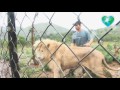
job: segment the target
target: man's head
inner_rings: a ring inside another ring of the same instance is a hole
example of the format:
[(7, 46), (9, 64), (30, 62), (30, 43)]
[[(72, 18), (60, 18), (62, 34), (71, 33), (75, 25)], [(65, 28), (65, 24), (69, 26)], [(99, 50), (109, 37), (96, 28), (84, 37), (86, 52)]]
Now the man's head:
[(78, 21), (74, 23), (74, 25), (77, 31), (80, 31), (81, 27), (81, 23), (79, 19)]

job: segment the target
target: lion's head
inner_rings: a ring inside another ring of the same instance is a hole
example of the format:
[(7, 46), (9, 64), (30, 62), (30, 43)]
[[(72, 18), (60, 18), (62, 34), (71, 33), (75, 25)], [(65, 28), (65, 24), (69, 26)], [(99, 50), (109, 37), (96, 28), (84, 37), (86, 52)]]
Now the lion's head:
[(57, 43), (56, 45), (55, 41), (52, 41), (48, 39), (47, 39), (40, 41), (40, 40), (35, 42), (35, 45), (34, 43), (33, 47), (35, 51), (35, 58), (38, 60), (49, 60), (51, 56), (54, 52), (57, 47)]

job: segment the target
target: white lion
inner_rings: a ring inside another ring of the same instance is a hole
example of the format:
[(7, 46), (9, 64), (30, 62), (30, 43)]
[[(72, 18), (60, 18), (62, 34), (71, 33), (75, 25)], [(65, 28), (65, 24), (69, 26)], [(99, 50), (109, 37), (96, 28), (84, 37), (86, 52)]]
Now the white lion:
[[(60, 71), (65, 71), (63, 70), (74, 68), (78, 66), (79, 65), (78, 62), (86, 55), (91, 51), (94, 49), (90, 47), (83, 47), (69, 46), (69, 49), (66, 45), (62, 44), (61, 46), (61, 43), (53, 40), (47, 39), (45, 39), (41, 41), (36, 41), (34, 45), (35, 52), (35, 56), (37, 60), (39, 60), (44, 64), (48, 63), (49, 68), (51, 69), (54, 74), (54, 78), (59, 78), (60, 76)], [(81, 65), (85, 66), (86, 67), (98, 76), (105, 79), (106, 75), (104, 72), (104, 70), (106, 67), (112, 70), (120, 70), (118, 69), (114, 69), (109, 66), (108, 65), (105, 61), (104, 55), (99, 51), (98, 50), (94, 50), (91, 54), (86, 57), (82, 62), (81, 60)], [(75, 55), (70, 51), (72, 50), (75, 54)], [(53, 56), (51, 59), (51, 54), (53, 54)], [(56, 50), (59, 46), (59, 48), (56, 52)], [(78, 58), (78, 59), (74, 56), (76, 55)], [(105, 65), (104, 66), (102, 62), (104, 62)]]

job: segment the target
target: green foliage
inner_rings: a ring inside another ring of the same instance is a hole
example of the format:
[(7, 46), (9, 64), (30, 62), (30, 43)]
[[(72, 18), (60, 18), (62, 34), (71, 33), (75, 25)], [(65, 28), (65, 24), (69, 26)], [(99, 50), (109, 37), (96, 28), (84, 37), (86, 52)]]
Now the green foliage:
[[(114, 42), (119, 41), (120, 43), (120, 35), (119, 37), (120, 31), (120, 26), (115, 26), (117, 27), (113, 28), (113, 30), (108, 33), (102, 40), (105, 41), (109, 41), (112, 42), (110, 41)], [(104, 27), (106, 28), (98, 29), (97, 28), (96, 33), (98, 37), (101, 37), (112, 28), (110, 27)], [(95, 40), (96, 40), (96, 39), (95, 38)]]
[[(37, 74), (37, 76), (40, 75), (36, 73), (41, 71), (39, 70), (41, 69), (35, 68), (29, 68), (31, 67), (27, 68), (27, 71), (26, 69), (27, 65), (26, 67), (22, 68), (20, 72), (22, 72), (20, 73), (25, 75), (21, 75), (23, 79), (24, 78), (33, 78), (31, 77), (35, 74)], [(35, 78), (35, 77), (34, 76), (34, 78)]]
[(9, 56), (8, 45), (8, 41), (4, 40), (0, 40), (0, 60), (7, 60), (7, 62), (10, 58)]
[(6, 51), (5, 51), (1, 52), (1, 54), (0, 59), (4, 59), (3, 60), (9, 61), (10, 57), (9, 58), (9, 53)]
[(120, 63), (120, 54), (117, 58)]
[(20, 74), (21, 78), (33, 78), (34, 76), (34, 78), (38, 76), (39, 76), (40, 72), (41, 72), (40, 68), (31, 67), (26, 64), (28, 63), (24, 61), (20, 61), (22, 62), (19, 62), (19, 66), (21, 67), (20, 72), (21, 76)]
[(47, 66), (49, 65), (45, 65), (44, 68), (45, 71), (51, 71), (51, 69)]
[(110, 44), (108, 44), (107, 47), (107, 49), (111, 51), (113, 48), (114, 47)]
[(18, 44), (22, 44), (23, 46), (26, 45), (27, 41), (26, 41), (25, 37), (21, 36), (18, 36)]
[(0, 48), (7, 48), (8, 46), (8, 41), (4, 40), (0, 40)]
[(111, 57), (108, 53), (107, 55), (106, 53), (105, 58), (107, 62), (108, 63), (112, 63), (113, 61), (112, 55)]
[[(102, 47), (98, 47), (97, 49), (102, 52), (105, 57), (105, 58), (108, 63), (112, 63), (114, 60), (114, 58), (105, 51)], [(114, 54), (114, 48), (113, 43), (109, 43), (109, 44), (106, 45), (108, 46), (104, 46), (107, 50), (108, 51), (115, 57)], [(118, 57), (115, 58), (120, 61), (120, 56)]]
[[(53, 40), (56, 40), (56, 41), (62, 42), (62, 40), (65, 35), (67, 36), (64, 38), (65, 39), (65, 42), (66, 44), (70, 44), (72, 40), (72, 32), (69, 33), (68, 35), (66, 35), (66, 33), (63, 33), (61, 34), (62, 36), (59, 35), (59, 34), (51, 34), (44, 38), (48, 38)], [(63, 37), (62, 37), (63, 36)]]
[(40, 36), (38, 35), (35, 36), (35, 41), (40, 39)]

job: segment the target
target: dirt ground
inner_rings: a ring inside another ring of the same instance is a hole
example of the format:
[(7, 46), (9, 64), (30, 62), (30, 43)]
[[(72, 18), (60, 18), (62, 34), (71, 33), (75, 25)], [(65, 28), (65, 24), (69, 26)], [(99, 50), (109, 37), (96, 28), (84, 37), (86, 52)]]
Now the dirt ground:
[[(118, 71), (114, 71), (107, 69), (111, 74), (112, 74), (113, 78), (120, 78), (120, 70)], [(114, 61), (110, 64), (108, 65), (112, 67), (115, 68), (120, 68), (120, 64), (116, 61)]]
[(11, 78), (11, 71), (8, 61), (0, 60), (0, 78)]

